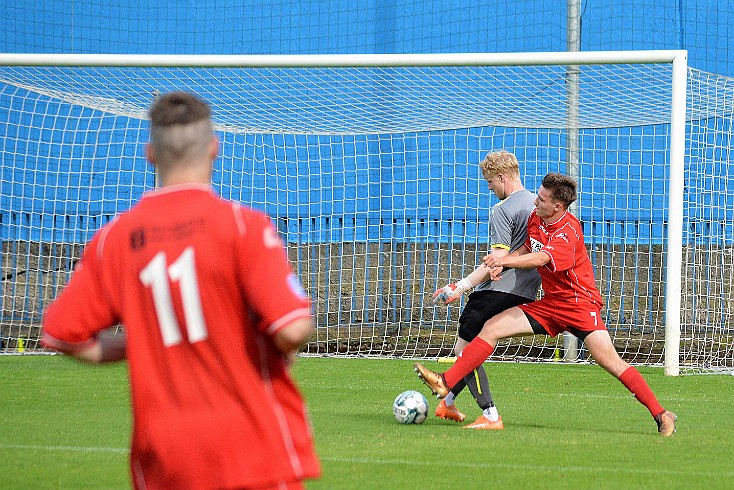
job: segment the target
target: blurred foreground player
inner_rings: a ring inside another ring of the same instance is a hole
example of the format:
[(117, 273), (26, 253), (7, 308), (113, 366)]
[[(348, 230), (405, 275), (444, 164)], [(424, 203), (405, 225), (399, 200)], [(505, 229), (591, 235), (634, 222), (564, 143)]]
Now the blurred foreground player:
[[(308, 340), (314, 328), (310, 303), (288, 263), (284, 248), (266, 215), (218, 197), (210, 187), (213, 162), (218, 152), (218, 141), (213, 132), (210, 107), (195, 95), (175, 91), (160, 97), (150, 109), (151, 127), (146, 157), (156, 169), (161, 188), (145, 193), (138, 204), (97, 232), (86, 248), (67, 287), (44, 314), (42, 340), (44, 345), (93, 364), (128, 359), (134, 422), (130, 463), (134, 488), (302, 488), (304, 479), (319, 477), (320, 470), (304, 401), (288, 370), (297, 350)], [(122, 322), (126, 336), (111, 337), (99, 334), (106, 328)]]

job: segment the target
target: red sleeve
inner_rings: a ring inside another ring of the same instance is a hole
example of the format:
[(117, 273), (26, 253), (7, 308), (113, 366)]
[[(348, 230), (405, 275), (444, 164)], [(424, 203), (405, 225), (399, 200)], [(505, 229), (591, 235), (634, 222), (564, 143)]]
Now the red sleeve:
[(82, 258), (77, 263), (70, 281), (61, 293), (49, 306), (43, 316), (41, 341), (44, 346), (60, 351), (72, 353), (92, 343), (99, 332), (118, 323), (109, 295), (104, 291), (101, 278), (101, 260), (98, 256), (99, 238), (107, 230), (103, 228), (85, 248)]
[(260, 318), (259, 327), (271, 335), (295, 319), (311, 316), (310, 302), (302, 287), (299, 279), (294, 273), (288, 261), (282, 241), (273, 227), (268, 217), (260, 213), (241, 211), (247, 215), (245, 218), (246, 230), (243, 237), (242, 252), (240, 259), (240, 278), (247, 301)]

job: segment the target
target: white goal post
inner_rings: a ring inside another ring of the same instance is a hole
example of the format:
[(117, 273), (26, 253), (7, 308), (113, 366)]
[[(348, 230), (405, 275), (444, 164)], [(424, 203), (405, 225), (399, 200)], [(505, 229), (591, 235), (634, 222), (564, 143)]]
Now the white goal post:
[[(494, 201), (477, 167), (485, 152), (503, 147), (519, 156), (524, 184), (533, 191), (548, 171), (569, 172), (566, 149), (578, 150), (579, 214), (605, 303), (604, 319), (623, 358), (633, 363), (664, 366), (666, 374), (731, 370), (733, 329), (728, 303), (733, 290), (726, 270), (731, 264), (731, 197), (714, 198), (715, 182), (730, 180), (722, 147), (731, 134), (731, 86), (725, 79), (689, 69), (685, 50), (651, 51), (381, 55), (108, 55), (0, 54), (0, 113), (2, 117), (2, 218), (3, 301), (0, 334), (2, 353), (35, 350), (42, 310), (65, 284), (83, 245), (93, 232), (156, 184), (140, 150), (147, 137), (147, 109), (156, 95), (172, 89), (197, 92), (211, 103), (222, 149), (214, 174), (214, 188), (221, 194), (270, 213), (286, 243), (290, 259), (312, 297), (317, 321), (316, 338), (306, 347), (307, 354), (435, 358), (451, 355), (460, 307), (434, 308), (429, 296), (439, 286), (464, 276), (487, 250), (489, 211)], [(500, 360), (554, 361), (562, 358), (563, 340), (538, 337), (501, 342), (494, 356)], [(569, 99), (569, 66), (577, 73), (576, 99)], [(582, 345), (574, 361), (587, 360)]]

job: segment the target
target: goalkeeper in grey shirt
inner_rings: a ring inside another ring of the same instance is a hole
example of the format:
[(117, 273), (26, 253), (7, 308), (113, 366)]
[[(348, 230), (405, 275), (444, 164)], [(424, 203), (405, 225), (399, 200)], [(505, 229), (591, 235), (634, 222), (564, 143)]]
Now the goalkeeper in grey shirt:
[[(536, 299), (541, 279), (536, 269), (508, 269), (503, 271), (501, 280), (493, 281), (490, 277), (490, 270), (481, 263), (474, 271), (454, 284), (448, 284), (434, 293), (434, 303), (448, 304), (460, 298), (462, 294), (474, 288), (460, 316), (458, 336), (454, 349), (457, 356), (461, 354), (463, 348), (477, 336), (487, 320), (504, 310)], [(513, 154), (503, 150), (489, 153), (480, 164), (483, 177), (487, 180), (489, 187), (501, 201), (492, 208), (490, 223), (490, 254), (504, 256), (523, 246), (526, 239), (528, 218), (534, 207), (535, 195), (524, 188), (520, 178), (518, 161)], [(466, 385), (483, 411), (481, 416), (474, 422), (463, 427), (475, 429), (502, 430), (504, 425), (492, 398), (485, 369), (481, 366), (463, 380), (441, 401), (436, 410), (436, 416), (461, 423), (465, 418), (453, 402)]]

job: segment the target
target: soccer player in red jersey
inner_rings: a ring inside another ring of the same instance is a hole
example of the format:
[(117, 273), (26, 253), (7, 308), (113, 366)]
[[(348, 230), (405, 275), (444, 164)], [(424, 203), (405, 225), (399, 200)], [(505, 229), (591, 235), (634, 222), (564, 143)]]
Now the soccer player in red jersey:
[[(161, 96), (151, 107), (150, 143), (146, 147), (147, 158), (156, 169), (161, 188), (145, 193), (138, 203), (97, 232), (85, 249), (68, 285), (44, 313), (42, 341), (46, 346), (96, 364), (127, 359), (132, 398), (133, 428), (130, 462), (134, 488), (303, 488), (303, 480), (320, 476), (320, 469), (304, 401), (289, 372), (297, 349), (307, 342), (314, 328), (310, 302), (288, 263), (283, 245), (266, 215), (215, 195), (209, 184), (219, 144), (212, 128), (211, 109), (195, 95), (174, 92)], [(104, 330), (121, 323), (124, 327), (124, 336), (102, 335)]]
[(424, 383), (439, 397), (445, 397), (451, 388), (490, 356), (499, 340), (510, 337), (537, 334), (554, 336), (563, 331), (571, 332), (583, 341), (596, 362), (623, 383), (648, 410), (656, 422), (661, 435), (670, 436), (675, 430), (676, 415), (662, 407), (645, 380), (637, 370), (621, 359), (601, 318), (602, 298), (596, 286), (591, 262), (584, 244), (582, 228), (577, 218), (568, 211), (569, 205), (577, 199), (576, 182), (566, 175), (551, 173), (544, 177), (535, 202), (536, 208), (528, 218), (528, 236), (524, 247), (506, 256), (488, 255), (484, 256), (484, 264), (491, 269), (494, 278), (501, 280), (501, 270), (509, 268), (537, 268), (540, 274), (544, 293), (542, 299), (508, 309), (488, 320), (477, 337), (464, 349), (454, 366), (444, 373), (435, 373), (417, 362), (415, 368)]

